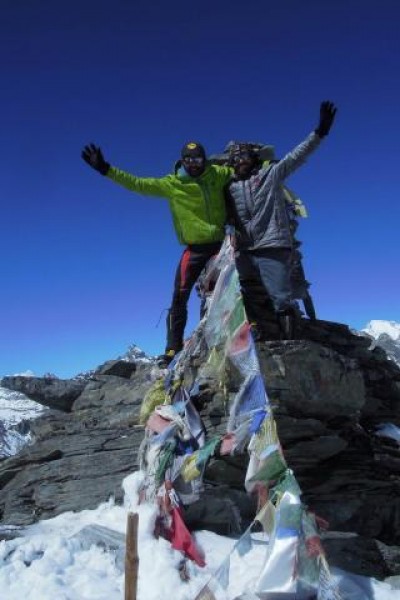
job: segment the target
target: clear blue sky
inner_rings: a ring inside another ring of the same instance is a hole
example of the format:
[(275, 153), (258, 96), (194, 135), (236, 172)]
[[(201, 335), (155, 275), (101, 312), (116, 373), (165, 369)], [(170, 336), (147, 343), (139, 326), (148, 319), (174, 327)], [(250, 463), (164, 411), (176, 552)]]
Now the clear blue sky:
[[(316, 125), (320, 100), (331, 99), (340, 107), (334, 129), (319, 151), (287, 182), (306, 202), (311, 217), (302, 223), (298, 236), (304, 241), (305, 266), (319, 317), (361, 328), (371, 319), (400, 320), (399, 284), (400, 168), (400, 53), (399, 30), (400, 4), (395, 0), (284, 1), (252, 0), (241, 2), (212, 0), (155, 2), (140, 0), (71, 0), (67, 3), (54, 0), (2, 0), (0, 24), (1, 105), (0, 375), (31, 369), (39, 375), (49, 371), (65, 378), (122, 353), (133, 341), (150, 353), (160, 353), (164, 346), (164, 318), (156, 329), (160, 312), (170, 304), (173, 277), (181, 249), (176, 241), (166, 201), (139, 197), (98, 176), (79, 159), (82, 145), (92, 141), (100, 144), (109, 162), (141, 176), (161, 176), (170, 172), (184, 140), (201, 139), (209, 152), (218, 151), (230, 139), (254, 139), (274, 144), (280, 157), (302, 140)], [(196, 301), (191, 306), (191, 326), (197, 321)]]

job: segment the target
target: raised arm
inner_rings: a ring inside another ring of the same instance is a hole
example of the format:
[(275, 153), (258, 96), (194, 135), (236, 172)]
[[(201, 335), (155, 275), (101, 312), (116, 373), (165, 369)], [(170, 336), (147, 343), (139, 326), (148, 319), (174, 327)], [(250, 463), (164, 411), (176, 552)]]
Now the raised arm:
[(144, 178), (138, 177), (111, 166), (107, 173), (107, 177), (129, 190), (144, 195), (168, 198), (170, 196), (171, 188), (170, 176), (166, 176), (161, 178)]
[(116, 168), (112, 166), (105, 160), (100, 147), (93, 144), (86, 145), (81, 155), (83, 160), (90, 166), (101, 174), (109, 178), (129, 190), (145, 195), (163, 197), (168, 197), (170, 192), (170, 184), (169, 177), (157, 178), (140, 178)]
[(276, 182), (284, 180), (305, 162), (308, 157), (319, 145), (322, 138), (328, 135), (333, 123), (337, 109), (332, 102), (325, 101), (320, 104), (320, 119), (317, 128), (301, 143), (290, 152), (275, 165), (271, 168), (270, 175)]

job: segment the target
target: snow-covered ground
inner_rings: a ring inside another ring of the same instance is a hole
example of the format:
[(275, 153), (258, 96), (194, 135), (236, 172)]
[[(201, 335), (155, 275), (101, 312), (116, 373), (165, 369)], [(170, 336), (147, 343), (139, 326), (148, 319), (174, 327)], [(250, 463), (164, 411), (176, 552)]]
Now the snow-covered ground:
[(0, 387), (0, 458), (11, 456), (17, 454), (24, 445), (30, 441), (29, 427), (24, 427), (24, 423), (36, 418), (42, 414), (47, 409), (41, 405), (28, 399), (25, 395)]
[[(108, 552), (95, 545), (89, 546), (78, 532), (90, 525), (99, 525), (124, 534), (128, 510), (139, 513), (139, 534), (138, 538), (139, 558), (138, 600), (193, 600), (199, 591), (228, 556), (235, 541), (206, 531), (196, 533), (196, 539), (204, 552), (207, 563), (205, 569), (189, 564), (190, 582), (182, 582), (177, 569), (182, 557), (163, 539), (156, 540), (152, 534), (155, 518), (155, 507), (147, 505), (137, 506), (137, 490), (141, 477), (141, 473), (135, 473), (124, 480), (125, 500), (124, 506), (116, 506), (111, 500), (94, 510), (86, 510), (79, 513), (65, 513), (53, 519), (40, 522), (25, 529), (23, 537), (6, 542), (0, 542), (0, 596), (3, 600), (121, 600), (124, 596), (124, 578), (121, 562), (113, 551)], [(251, 590), (253, 581), (262, 568), (268, 542), (257, 534), (252, 550), (241, 558), (234, 552), (231, 556), (231, 562), (229, 586), (225, 592), (221, 587), (216, 593), (217, 600), (232, 600), (238, 595)], [(340, 586), (343, 600), (400, 600), (400, 590), (395, 590), (388, 584), (338, 571), (332, 571)]]

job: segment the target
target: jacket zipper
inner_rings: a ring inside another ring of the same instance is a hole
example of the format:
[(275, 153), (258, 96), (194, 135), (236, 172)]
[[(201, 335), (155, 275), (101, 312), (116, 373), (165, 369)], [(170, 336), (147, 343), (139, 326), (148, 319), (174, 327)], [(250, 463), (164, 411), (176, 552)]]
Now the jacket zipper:
[(208, 220), (208, 224), (211, 232), (211, 222), (209, 196), (208, 186), (206, 184), (204, 185), (200, 185), (200, 189), (201, 189), (204, 200), (206, 212), (206, 215)]
[(254, 225), (253, 218), (253, 211), (254, 205), (253, 207), (254, 202), (253, 201), (250, 180), (244, 180), (242, 183), (243, 194), (244, 198), (244, 204), (248, 215), (249, 223), (249, 233), (250, 233), (249, 237), (253, 244), (255, 238), (253, 229)]

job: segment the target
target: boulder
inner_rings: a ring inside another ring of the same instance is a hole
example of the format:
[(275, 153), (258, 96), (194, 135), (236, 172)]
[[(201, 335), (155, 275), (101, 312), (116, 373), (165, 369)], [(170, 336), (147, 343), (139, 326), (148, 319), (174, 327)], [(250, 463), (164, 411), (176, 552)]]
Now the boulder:
[[(113, 495), (119, 502), (122, 498), (121, 482), (130, 473), (138, 469), (137, 459), (138, 449), (143, 437), (143, 428), (139, 424), (139, 411), (142, 398), (151, 382), (152, 365), (140, 365), (133, 379), (128, 380), (115, 376), (100, 375), (89, 381), (79, 382), (79, 394), (74, 399), (67, 414), (59, 410), (51, 410), (31, 423), (31, 431), (34, 441), (17, 455), (0, 463), (0, 516), (2, 524), (27, 525), (41, 518), (49, 518), (65, 511), (93, 508)], [(49, 386), (47, 380), (35, 378), (35, 386), (27, 386), (24, 378), (10, 378), (9, 382), (13, 387), (34, 394), (36, 402), (45, 396), (46, 405), (57, 406), (58, 402), (49, 400)]]
[(119, 360), (114, 360), (108, 361), (96, 369), (94, 375), (112, 375), (120, 377), (129, 379), (136, 370), (136, 363), (118, 359)]
[(6, 376), (1, 380), (0, 384), (7, 389), (20, 392), (24, 394), (29, 398), (45, 406), (67, 412), (71, 411), (74, 402), (84, 389), (86, 382), (81, 380), (63, 380), (52, 377), (46, 377), (42, 378), (22, 376)]

